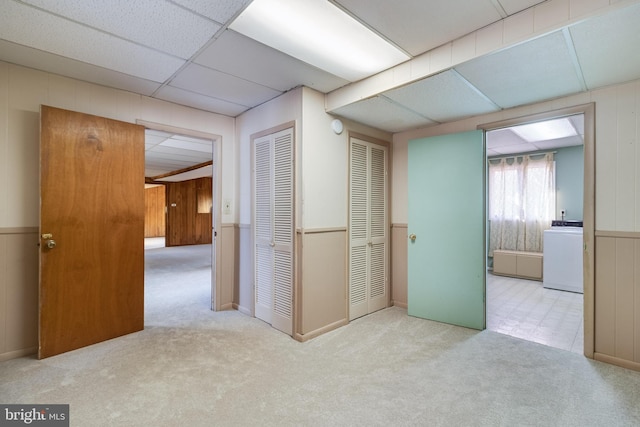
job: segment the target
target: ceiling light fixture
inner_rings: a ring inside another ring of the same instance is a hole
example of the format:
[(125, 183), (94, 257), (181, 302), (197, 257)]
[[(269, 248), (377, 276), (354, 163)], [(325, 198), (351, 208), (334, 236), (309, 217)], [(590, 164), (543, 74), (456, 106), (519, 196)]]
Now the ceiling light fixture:
[(350, 81), (357, 81), (410, 59), (406, 54), (363, 25), (338, 7), (326, 0), (254, 0), (234, 21), (229, 28), (269, 46), (335, 75)]
[(574, 127), (570, 122), (568, 118), (561, 118), (552, 120), (527, 124), (513, 127), (510, 129), (528, 142), (535, 142), (563, 138), (577, 135), (576, 129)]

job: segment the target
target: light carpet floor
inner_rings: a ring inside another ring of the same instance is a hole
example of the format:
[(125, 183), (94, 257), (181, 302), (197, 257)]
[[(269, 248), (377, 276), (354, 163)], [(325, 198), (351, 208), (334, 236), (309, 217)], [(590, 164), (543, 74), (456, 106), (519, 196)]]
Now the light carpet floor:
[[(147, 288), (146, 327), (144, 331), (40, 361), (29, 356), (0, 363), (0, 403), (69, 403), (71, 426), (543, 426), (640, 426), (640, 373), (586, 359), (580, 355), (488, 331), (480, 332), (406, 316), (406, 310), (392, 307), (354, 321), (344, 327), (302, 344), (261, 322), (235, 311), (210, 312), (208, 286), (192, 286), (195, 276), (204, 277), (210, 267), (191, 256), (177, 259), (173, 268), (164, 268), (159, 256), (147, 266), (155, 278), (147, 278)], [(180, 264), (192, 273), (191, 279), (177, 278)], [(161, 288), (171, 292), (163, 297)]]

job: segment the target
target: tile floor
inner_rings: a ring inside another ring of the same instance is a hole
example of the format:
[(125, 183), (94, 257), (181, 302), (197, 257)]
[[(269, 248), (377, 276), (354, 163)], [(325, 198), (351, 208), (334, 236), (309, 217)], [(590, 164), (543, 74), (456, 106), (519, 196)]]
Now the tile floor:
[(583, 325), (583, 295), (581, 294), (543, 288), (542, 282), (498, 276), (487, 273), (487, 329), (497, 332), (554, 347), (582, 354), (584, 338)]

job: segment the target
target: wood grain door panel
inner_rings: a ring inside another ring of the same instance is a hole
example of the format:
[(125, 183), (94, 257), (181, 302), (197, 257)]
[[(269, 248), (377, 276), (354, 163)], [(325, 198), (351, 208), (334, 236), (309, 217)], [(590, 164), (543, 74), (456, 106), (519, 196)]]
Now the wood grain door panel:
[(41, 195), (40, 234), (50, 233), (56, 244), (54, 248), (47, 247), (47, 239), (42, 238), (40, 256), (39, 358), (47, 357), (141, 330), (144, 324), (144, 127), (81, 113), (41, 106)]

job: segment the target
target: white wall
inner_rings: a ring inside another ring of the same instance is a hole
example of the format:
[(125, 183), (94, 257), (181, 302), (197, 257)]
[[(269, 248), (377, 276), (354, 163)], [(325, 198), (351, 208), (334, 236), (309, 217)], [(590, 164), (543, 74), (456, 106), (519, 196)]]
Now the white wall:
[(541, 103), (427, 128), (395, 134), (393, 148), (393, 204), (392, 223), (407, 223), (407, 151), (408, 141), (417, 138), (473, 130), (480, 124), (524, 116), (587, 103), (595, 102), (596, 191), (595, 200), (595, 212), (596, 230), (640, 232), (640, 148), (640, 120), (638, 116), (640, 105), (640, 80), (631, 82)]
[[(236, 176), (235, 119), (174, 104), (123, 91), (108, 88), (3, 62), (0, 62), (0, 360), (35, 352), (37, 344), (38, 278), (39, 176), (39, 108), (43, 104), (133, 123), (139, 120), (190, 130), (220, 135), (222, 140), (220, 165), (222, 177), (221, 199), (234, 200)], [(233, 221), (233, 212), (221, 218), (223, 223)]]
[(325, 113), (324, 95), (312, 89), (304, 88), (303, 109), (303, 166), (304, 170), (303, 185), (304, 212), (303, 227), (307, 229), (318, 229), (340, 227), (346, 227), (348, 220), (348, 207), (349, 135), (351, 131), (384, 141), (391, 141), (392, 134), (343, 119), (344, 129), (340, 135), (335, 134), (331, 128), (331, 123), (336, 117)]
[[(105, 117), (132, 123), (141, 120), (187, 129), (222, 135), (222, 157), (221, 161), (222, 175), (222, 198), (233, 199), (235, 175), (234, 147), (235, 135), (233, 118), (197, 110), (123, 91), (108, 88), (6, 63), (0, 61), (0, 154), (0, 177), (2, 184), (0, 188), (0, 227), (29, 227), (38, 226), (39, 110), (41, 104)], [(233, 214), (222, 217), (222, 222), (233, 222)]]
[[(252, 215), (252, 168), (251, 135), (291, 122), (295, 122), (295, 153), (297, 165), (301, 164), (300, 159), (300, 145), (301, 137), (300, 124), (302, 113), (302, 89), (298, 88), (282, 95), (237, 117), (236, 122), (236, 136), (238, 143), (237, 151), (238, 189), (237, 217), (240, 225), (237, 255), (238, 273), (236, 299), (233, 304), (237, 309), (247, 314), (253, 313), (253, 293), (254, 283), (253, 272), (251, 227)], [(297, 170), (296, 194), (300, 191), (299, 178), (301, 171)], [(297, 223), (300, 224), (300, 207), (296, 206)]]
[[(236, 136), (238, 143), (237, 167), (239, 175), (238, 189), (239, 193), (238, 202), (238, 219), (240, 224), (250, 224), (251, 220), (251, 135), (294, 121), (296, 125), (296, 131), (294, 135), (296, 146), (296, 159), (299, 159), (301, 134), (300, 129), (300, 122), (302, 115), (302, 88), (297, 88), (242, 114), (236, 118)], [(299, 170), (296, 175), (301, 175)]]

